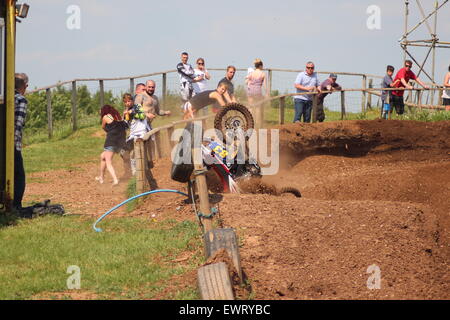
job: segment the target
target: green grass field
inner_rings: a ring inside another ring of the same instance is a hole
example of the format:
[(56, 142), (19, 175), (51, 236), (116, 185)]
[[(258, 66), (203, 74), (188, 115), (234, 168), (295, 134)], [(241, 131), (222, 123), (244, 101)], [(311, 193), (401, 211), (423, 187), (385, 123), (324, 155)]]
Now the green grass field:
[[(70, 291), (67, 286), (67, 278), (72, 275), (67, 272), (68, 267), (73, 265), (80, 267), (80, 290), (94, 294), (99, 299), (151, 299), (161, 292), (170, 282), (171, 277), (197, 268), (201, 261), (201, 246), (200, 231), (197, 224), (192, 222), (154, 221), (143, 218), (114, 218), (103, 222), (103, 232), (97, 233), (92, 228), (93, 219), (72, 216), (56, 217), (48, 216), (32, 220), (21, 221), (15, 226), (0, 229), (0, 255), (2, 262), (0, 266), (0, 299), (27, 299), (39, 297), (52, 299), (52, 293), (66, 292), (69, 298)], [(188, 288), (181, 291), (170, 292), (165, 298), (192, 299), (198, 298), (195, 288)], [(192, 258), (182, 265), (172, 262), (180, 253), (186, 251), (192, 252)]]
[[(167, 287), (171, 285), (171, 277), (197, 269), (203, 258), (201, 251), (201, 235), (199, 226), (193, 222), (157, 221), (139, 217), (109, 217), (100, 223), (104, 232), (98, 233), (92, 229), (95, 218), (80, 216), (48, 216), (30, 220), (18, 220), (9, 215), (0, 217), (0, 240), (2, 244), (0, 248), (0, 299), (61, 298), (61, 291), (63, 296), (69, 298), (72, 291), (67, 289), (67, 268), (73, 264), (81, 268), (81, 291), (92, 294), (99, 299), (145, 299), (157, 296)], [(65, 137), (56, 137), (49, 141), (35, 143), (24, 147), (23, 154), (27, 173), (68, 168), (76, 168), (77, 164), (96, 160), (102, 149), (104, 138), (94, 134), (101, 130), (98, 125), (82, 129)], [(198, 299), (196, 288), (192, 287), (181, 290), (168, 290), (163, 299)], [(192, 258), (180, 265), (171, 261), (182, 252), (189, 252)], [(131, 181), (127, 191), (130, 196), (133, 192), (133, 184)], [(137, 204), (132, 204), (128, 211), (132, 210)]]

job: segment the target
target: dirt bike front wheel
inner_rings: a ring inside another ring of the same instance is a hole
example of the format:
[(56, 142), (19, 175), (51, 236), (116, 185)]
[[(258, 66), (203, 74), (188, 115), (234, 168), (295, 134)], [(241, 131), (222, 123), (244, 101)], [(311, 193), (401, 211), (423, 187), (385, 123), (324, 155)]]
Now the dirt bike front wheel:
[(254, 128), (254, 120), (252, 115), (248, 109), (243, 105), (236, 103), (231, 103), (222, 108), (216, 115), (214, 121), (214, 128), (218, 130), (222, 133), (224, 141), (228, 133), (235, 134), (239, 130), (243, 130), (244, 132), (248, 132), (248, 130)]

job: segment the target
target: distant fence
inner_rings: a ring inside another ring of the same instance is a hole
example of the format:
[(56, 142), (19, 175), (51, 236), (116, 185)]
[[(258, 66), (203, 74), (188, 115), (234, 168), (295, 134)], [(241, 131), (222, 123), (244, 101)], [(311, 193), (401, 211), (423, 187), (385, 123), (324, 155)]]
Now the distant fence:
[[(48, 135), (51, 139), (53, 132), (53, 125), (52, 88), (64, 87), (71, 91), (71, 105), (70, 120), (73, 132), (78, 129), (79, 115), (79, 109), (77, 93), (77, 87), (81, 84), (87, 85), (90, 90), (97, 92), (99, 96), (98, 103), (99, 108), (105, 104), (105, 92), (112, 92), (116, 97), (126, 92), (134, 93), (135, 85), (150, 78), (156, 82), (157, 89), (156, 94), (161, 98), (161, 102), (164, 107), (170, 93), (178, 95), (179, 89), (179, 82), (176, 70), (168, 70), (166, 71), (131, 76), (102, 78), (79, 78), (58, 83), (29, 91), (27, 94), (44, 91), (46, 92), (46, 110)], [(327, 98), (327, 109), (334, 111), (340, 111), (344, 100), (346, 112), (365, 112), (374, 105), (379, 105), (379, 92), (376, 88), (379, 84), (381, 76), (359, 73), (318, 71), (319, 77), (324, 76), (323, 81), (331, 72), (339, 75), (338, 82), (344, 88), (359, 87), (361, 84), (361, 89), (345, 90), (347, 94), (340, 97), (333, 95)], [(286, 100), (294, 95), (294, 83), (296, 74), (303, 70), (270, 68), (266, 70), (268, 91), (265, 95), (276, 95), (275, 99), (280, 99), (280, 106), (283, 106), (282, 96)], [(235, 87), (241, 90), (241, 96), (245, 96), (245, 77), (248, 69), (238, 68), (233, 80)], [(208, 68), (212, 78), (209, 82), (210, 89), (214, 88), (221, 78), (225, 76), (225, 68)], [(435, 92), (441, 90), (439, 86), (430, 84), (435, 90), (428, 90), (426, 95), (419, 98), (424, 101), (424, 105), (431, 104), (435, 101), (440, 101), (441, 94), (437, 94), (439, 99), (435, 100)], [(408, 96), (409, 101), (414, 98)], [(373, 104), (375, 98), (377, 102)]]

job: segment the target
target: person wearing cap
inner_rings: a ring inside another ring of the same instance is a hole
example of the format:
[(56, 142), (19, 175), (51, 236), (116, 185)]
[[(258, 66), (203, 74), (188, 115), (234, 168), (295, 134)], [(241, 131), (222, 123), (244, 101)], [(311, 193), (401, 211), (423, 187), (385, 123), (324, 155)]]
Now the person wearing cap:
[(325, 119), (324, 105), (323, 105), (325, 97), (330, 93), (327, 93), (322, 91), (327, 91), (342, 90), (341, 86), (336, 82), (337, 78), (337, 74), (331, 73), (327, 79), (321, 83), (320, 88), (322, 92), (318, 95), (317, 104), (317, 120), (322, 123)]

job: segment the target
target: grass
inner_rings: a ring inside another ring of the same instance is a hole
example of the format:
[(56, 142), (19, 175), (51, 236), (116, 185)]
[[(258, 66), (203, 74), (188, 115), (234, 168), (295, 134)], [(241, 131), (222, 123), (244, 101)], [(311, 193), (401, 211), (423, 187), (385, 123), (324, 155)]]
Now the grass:
[[(195, 222), (177, 222), (172, 220), (157, 222), (142, 218), (115, 218), (102, 222), (103, 233), (96, 233), (92, 228), (93, 219), (66, 216), (62, 217), (49, 216), (33, 220), (21, 221), (14, 227), (0, 229), (0, 256), (2, 260), (0, 267), (0, 299), (29, 299), (36, 295), (44, 293), (48, 296), (58, 292), (70, 292), (67, 287), (68, 267), (74, 265), (79, 266), (81, 273), (81, 290), (93, 293), (101, 299), (150, 299), (159, 293), (169, 284), (168, 280), (173, 276), (195, 269), (200, 262), (196, 257), (201, 257), (201, 247), (200, 230)], [(180, 265), (171, 262), (177, 255), (187, 250), (195, 253), (188, 264)], [(194, 288), (189, 288), (183, 291), (172, 293), (177, 299), (198, 299)]]
[(36, 143), (24, 147), (23, 151), (24, 165), (27, 173), (53, 170), (60, 169), (76, 169), (77, 164), (84, 163), (98, 157), (102, 151), (104, 141), (104, 137), (93, 134), (102, 129), (96, 126), (82, 129), (70, 134), (67, 138), (51, 140), (44, 142)]
[[(136, 178), (134, 175), (129, 181), (127, 187), (126, 194), (127, 192), (127, 197), (128, 199), (136, 195), (137, 195), (136, 182)], [(136, 199), (127, 203), (127, 204), (126, 208), (127, 212), (132, 212), (138, 206), (139, 200), (140, 199)]]
[[(105, 299), (144, 299), (153, 297), (172, 299), (199, 299), (195, 286), (179, 289), (170, 287), (171, 277), (189, 272), (197, 268), (203, 261), (201, 234), (197, 223), (192, 222), (160, 221), (143, 217), (126, 217), (110, 218), (101, 222), (102, 233), (97, 233), (92, 229), (93, 219), (82, 216), (48, 216), (30, 220), (19, 220), (12, 214), (0, 215), (0, 240), (2, 244), (0, 251), (0, 299), (29, 299), (35, 297), (58, 299), (72, 298), (74, 291), (67, 288), (67, 268), (73, 264), (81, 268), (81, 291), (92, 294), (94, 298)], [(26, 146), (23, 151), (26, 172), (34, 172), (61, 169), (76, 168), (78, 164), (91, 161), (101, 153), (104, 137), (94, 134), (101, 130), (97, 124), (95, 126), (84, 128), (66, 136), (55, 137), (48, 141), (40, 141)], [(191, 258), (181, 264), (171, 262), (179, 254), (186, 251), (191, 252)], [(136, 193), (132, 180), (128, 187), (128, 194)], [(32, 183), (40, 183), (39, 178)]]

